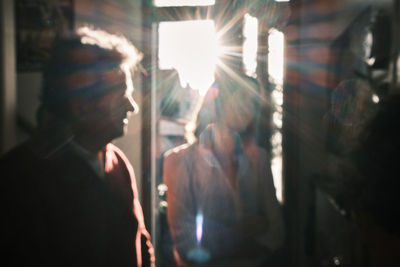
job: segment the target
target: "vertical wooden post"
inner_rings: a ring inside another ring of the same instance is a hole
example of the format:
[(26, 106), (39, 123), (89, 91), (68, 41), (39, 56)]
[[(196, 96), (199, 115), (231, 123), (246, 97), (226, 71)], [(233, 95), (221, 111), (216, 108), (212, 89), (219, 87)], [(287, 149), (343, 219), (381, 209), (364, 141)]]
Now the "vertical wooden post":
[(0, 58), (1, 62), (0, 77), (0, 153), (4, 153), (16, 144), (16, 115), (17, 103), (16, 80), (16, 64), (15, 41), (14, 4), (14, 0), (10, 0), (8, 1), (1, 1), (0, 6), (0, 32), (1, 36), (0, 41)]

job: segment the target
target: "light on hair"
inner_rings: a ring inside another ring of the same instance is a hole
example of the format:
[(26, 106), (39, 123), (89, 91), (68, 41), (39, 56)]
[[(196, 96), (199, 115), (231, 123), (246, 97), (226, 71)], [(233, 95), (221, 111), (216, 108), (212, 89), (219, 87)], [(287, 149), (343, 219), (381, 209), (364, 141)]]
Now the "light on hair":
[(102, 48), (110, 50), (114, 49), (123, 55), (124, 55), (124, 64), (125, 64), (131, 67), (136, 66), (138, 62), (142, 59), (142, 54), (137, 50), (135, 46), (124, 37), (120, 35), (111, 34), (102, 30), (94, 29), (88, 26), (84, 26), (77, 29), (77, 33), (81, 36), (81, 42), (84, 44), (96, 45)]

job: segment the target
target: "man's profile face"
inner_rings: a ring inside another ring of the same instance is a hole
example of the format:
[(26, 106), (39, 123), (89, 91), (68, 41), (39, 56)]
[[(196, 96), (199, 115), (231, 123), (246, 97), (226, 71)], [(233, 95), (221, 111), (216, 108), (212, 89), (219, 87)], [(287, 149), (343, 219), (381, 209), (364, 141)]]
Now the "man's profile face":
[[(88, 99), (77, 99), (79, 104), (70, 106), (74, 108), (74, 113), (78, 116), (77, 121), (79, 121), (79, 127), (81, 131), (89, 135), (93, 135), (94, 138), (101, 137), (110, 141), (124, 134), (128, 120), (128, 115), (135, 110), (135, 103), (131, 95), (132, 91), (129, 85), (130, 74), (119, 67), (118, 67), (99, 72), (89, 70), (85, 70), (72, 74), (76, 77), (70, 77), (70, 86), (87, 87), (93, 86), (93, 88), (95, 96)], [(100, 94), (97, 97), (96, 93)], [(68, 78), (66, 82), (68, 83)]]

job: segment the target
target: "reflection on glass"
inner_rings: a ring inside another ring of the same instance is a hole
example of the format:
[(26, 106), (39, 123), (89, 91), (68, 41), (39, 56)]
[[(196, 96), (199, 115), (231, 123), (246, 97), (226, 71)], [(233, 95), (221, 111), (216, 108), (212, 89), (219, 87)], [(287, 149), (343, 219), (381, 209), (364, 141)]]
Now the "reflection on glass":
[(215, 4), (215, 0), (154, 0), (154, 5), (158, 7), (162, 7), (181, 6), (206, 6), (213, 5)]
[(257, 41), (258, 33), (258, 22), (257, 18), (253, 17), (248, 14), (244, 15), (244, 21), (243, 34), (244, 38), (243, 49), (243, 62), (247, 76), (256, 77), (256, 71), (257, 63), (256, 56), (257, 58), (258, 40)]
[(217, 39), (215, 29), (214, 21), (210, 20), (197, 20), (195, 21), (163, 22), (159, 24), (159, 68), (163, 70), (170, 69), (176, 69), (179, 75), (180, 82), (182, 87), (190, 86), (193, 89), (198, 90), (203, 96), (214, 81), (214, 74), (217, 61), (218, 51)]
[(273, 88), (271, 96), (274, 104), (273, 123), (276, 129), (273, 134), (271, 139), (272, 149), (272, 154), (271, 169), (273, 174), (274, 182), (276, 189), (277, 199), (282, 203), (283, 201), (282, 190), (282, 135), (281, 131), (282, 125), (282, 116), (283, 94), (283, 88), (284, 42), (284, 34), (273, 28), (269, 32), (268, 46), (269, 44), (268, 65), (269, 67), (268, 72)]

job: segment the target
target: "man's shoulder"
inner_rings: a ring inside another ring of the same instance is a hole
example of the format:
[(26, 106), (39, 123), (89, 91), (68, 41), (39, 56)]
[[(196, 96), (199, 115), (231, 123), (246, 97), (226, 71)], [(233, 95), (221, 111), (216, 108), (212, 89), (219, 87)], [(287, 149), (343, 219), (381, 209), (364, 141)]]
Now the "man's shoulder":
[(44, 168), (43, 159), (38, 156), (32, 149), (31, 146), (30, 141), (28, 141), (18, 145), (5, 154), (0, 158), (0, 172), (2, 176), (2, 184), (9, 188), (20, 188), (25, 184), (27, 185), (32, 183), (42, 170)]
[(113, 143), (109, 143), (105, 146), (105, 150), (106, 156), (114, 160), (114, 163), (121, 163), (130, 164), (130, 163), (127, 157), (123, 151)]
[(111, 143), (108, 143), (105, 147), (105, 166), (106, 172), (110, 172), (109, 171), (118, 169), (119, 170), (124, 170), (128, 172), (132, 179), (134, 176), (134, 172), (133, 167), (127, 157), (121, 149), (115, 145)]
[(31, 162), (36, 161), (39, 159), (33, 151), (31, 145), (30, 140), (28, 140), (16, 146), (6, 153), (0, 157), (0, 163), (1, 167), (10, 167), (16, 164), (23, 166), (23, 163), (27, 162), (27, 163)]

